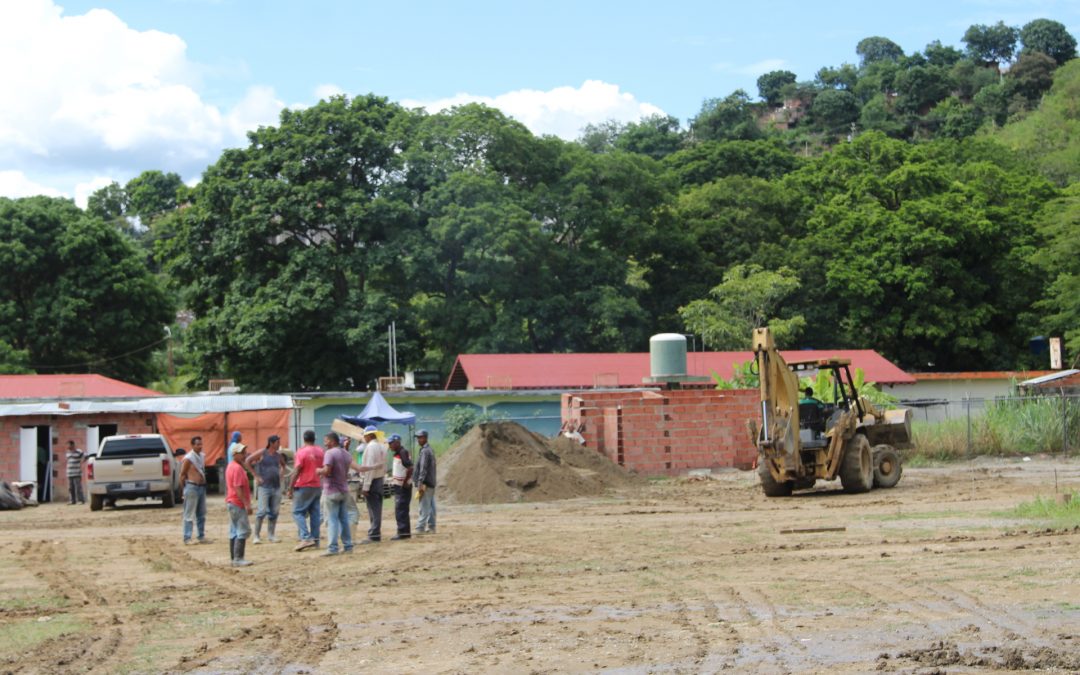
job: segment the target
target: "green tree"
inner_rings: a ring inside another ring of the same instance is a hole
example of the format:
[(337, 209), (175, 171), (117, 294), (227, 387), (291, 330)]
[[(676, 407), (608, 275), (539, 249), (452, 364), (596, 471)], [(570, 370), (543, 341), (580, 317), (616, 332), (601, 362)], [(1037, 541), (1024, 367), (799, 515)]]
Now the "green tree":
[(776, 70), (761, 75), (756, 82), (760, 98), (766, 102), (770, 107), (777, 107), (783, 103), (785, 88), (795, 84), (797, 78), (795, 74), (786, 70)]
[(700, 112), (689, 124), (694, 141), (721, 140), (751, 140), (761, 136), (754, 114), (754, 107), (745, 91), (741, 89), (722, 99), (709, 99), (704, 102)]
[(1048, 245), (1032, 252), (1032, 260), (1042, 271), (1048, 281), (1043, 298), (1038, 302), (1037, 307), (1042, 313), (1042, 326), (1049, 334), (1065, 337), (1067, 352), (1073, 355), (1080, 354), (1080, 183), (1074, 183), (1066, 189), (1060, 197), (1047, 203), (1046, 207), (1040, 215), (1038, 226)]
[(858, 119), (860, 113), (860, 109), (854, 94), (845, 90), (826, 89), (815, 97), (811, 111), (815, 126), (820, 129), (829, 133), (846, 133), (851, 123)]
[(678, 310), (689, 331), (701, 335), (705, 344), (714, 349), (747, 349), (751, 340), (753, 329), (766, 325), (770, 327), (778, 344), (791, 344), (807, 324), (800, 314), (781, 319), (779, 315), (785, 300), (799, 289), (800, 283), (791, 270), (784, 267), (772, 272), (758, 265), (735, 265), (725, 273), (723, 281), (710, 291), (710, 298), (695, 300)]
[(853, 91), (858, 81), (859, 74), (857, 68), (851, 64), (845, 63), (836, 68), (828, 67), (824, 67), (819, 70), (815, 77), (815, 82), (822, 88), (835, 88)]
[(616, 149), (643, 155), (659, 160), (679, 150), (683, 143), (684, 137), (679, 120), (673, 116), (657, 114), (643, 118), (637, 122), (628, 123), (616, 137), (613, 144)]
[(683, 186), (700, 185), (731, 175), (741, 175), (769, 179), (777, 178), (795, 169), (798, 165), (798, 160), (778, 139), (749, 141), (709, 141), (698, 143), (675, 153), (665, 158), (664, 165), (671, 169)]
[(164, 339), (163, 327), (172, 319), (172, 310), (166, 294), (127, 238), (99, 219), (88, 216), (68, 200), (42, 197), (0, 201), (0, 345), (8, 345), (1, 358), (19, 368), (30, 368), (39, 372), (96, 372), (141, 384), (151, 379), (150, 350)]
[[(247, 148), (226, 151), (205, 173), (177, 227), (177, 234), (160, 250), (169, 270), (183, 290), (184, 305), (196, 315), (187, 338), (192, 343), (193, 361), (200, 380), (227, 374), (242, 386), (273, 391), (363, 387), (385, 371), (385, 329), (392, 319), (398, 322), (400, 359), (408, 362), (418, 347), (410, 315), (402, 308), (409, 296), (398, 271), (403, 235), (415, 226), (410, 180), (422, 184), (433, 176), (407, 173), (403, 155), (417, 115), (374, 95), (354, 98), (336, 97), (301, 111), (283, 110), (278, 126), (251, 131)], [(461, 162), (482, 161), (482, 157), (465, 155)]]
[(998, 131), (995, 135), (1005, 145), (1015, 150), (1038, 168), (1047, 177), (1056, 184), (1063, 187), (1080, 180), (1080, 113), (1075, 102), (1080, 100), (1080, 61), (1074, 60), (1057, 69), (1051, 90), (1042, 100), (1038, 108), (1023, 119), (1009, 124)]
[(1022, 53), (1006, 75), (1007, 91), (1022, 96), (1031, 108), (1036, 107), (1044, 93), (1050, 89), (1053, 83), (1053, 74), (1057, 67), (1053, 58), (1041, 52), (1033, 51)]
[(1049, 55), (1059, 66), (1076, 57), (1077, 41), (1060, 22), (1047, 19), (1036, 19), (1024, 25), (1019, 32), (1019, 38), (1023, 45), (1023, 52), (1037, 52)]
[(1001, 21), (993, 25), (976, 24), (969, 27), (961, 40), (967, 45), (968, 53), (974, 60), (992, 66), (996, 69), (1000, 69), (1001, 63), (1010, 61), (1015, 53), (1019, 31), (1014, 27), (1008, 26)]
[(931, 107), (949, 96), (951, 88), (947, 70), (942, 66), (916, 66), (902, 71), (897, 74), (894, 85), (897, 96), (895, 107), (899, 112), (910, 115), (925, 115)]
[(882, 61), (899, 61), (904, 55), (903, 49), (894, 42), (885, 37), (873, 36), (860, 40), (856, 47), (856, 54), (861, 58), (861, 64), (864, 68), (874, 63)]
[(963, 52), (951, 46), (944, 45), (938, 40), (934, 40), (927, 45), (923, 50), (926, 60), (929, 65), (943, 67), (951, 67), (963, 59)]

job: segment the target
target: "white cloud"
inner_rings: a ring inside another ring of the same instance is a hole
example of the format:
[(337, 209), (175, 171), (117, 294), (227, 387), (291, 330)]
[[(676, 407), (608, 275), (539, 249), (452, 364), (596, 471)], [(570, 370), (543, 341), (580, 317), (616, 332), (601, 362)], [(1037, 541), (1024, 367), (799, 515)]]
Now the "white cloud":
[(577, 138), (585, 125), (611, 120), (626, 122), (634, 121), (653, 114), (664, 114), (661, 109), (651, 104), (639, 101), (630, 93), (620, 91), (620, 86), (595, 80), (587, 80), (579, 87), (564, 86), (545, 91), (526, 89), (518, 90), (492, 97), (461, 93), (451, 97), (433, 101), (406, 100), (401, 103), (408, 107), (422, 107), (432, 112), (471, 102), (479, 102), (498, 109), (526, 125), (533, 133), (554, 135), (567, 139)]
[(346, 92), (339, 86), (332, 83), (319, 84), (314, 88), (313, 92), (317, 100), (321, 100), (328, 99), (334, 96), (342, 95)]
[[(191, 180), (227, 146), (245, 143), (244, 132), (259, 125), (275, 123), (282, 105), (269, 87), (252, 87), (238, 104), (226, 111), (204, 100), (199, 91), (201, 74), (206, 69), (188, 59), (182, 38), (155, 30), (139, 31), (129, 27), (110, 11), (95, 9), (79, 16), (65, 16), (61, 7), (48, 0), (24, 0), (0, 3), (0, 63), (6, 64), (0, 73), (0, 165), (24, 176), (34, 175), (41, 188), (83, 199), (89, 186), (114, 179), (123, 182), (146, 168), (174, 171)], [(14, 194), (15, 181), (0, 190), (0, 194)]]
[(103, 176), (95, 176), (88, 181), (77, 183), (74, 188), (75, 196), (75, 203), (81, 208), (85, 208), (88, 202), (89, 196), (98, 190), (112, 183), (114, 179)]
[(6, 170), (0, 172), (0, 196), (15, 198), (39, 195), (58, 197), (66, 196), (61, 191), (34, 181), (20, 171)]

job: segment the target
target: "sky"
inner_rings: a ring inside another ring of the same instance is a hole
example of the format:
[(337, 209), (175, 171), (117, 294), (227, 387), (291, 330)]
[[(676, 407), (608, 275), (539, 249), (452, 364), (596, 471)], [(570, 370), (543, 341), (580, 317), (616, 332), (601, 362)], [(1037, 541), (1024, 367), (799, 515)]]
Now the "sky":
[(1080, 36), (1080, 0), (905, 0), (900, 2), (684, 0), (673, 4), (632, 0), (400, 0), (378, 3), (361, 0), (0, 0), (0, 143), (0, 196), (16, 197), (40, 194), (71, 197), (82, 206), (91, 192), (113, 181), (123, 183), (147, 169), (176, 172), (193, 185), (224, 148), (245, 146), (247, 130), (276, 123), (282, 107), (304, 108), (327, 96), (375, 93), (406, 105), (434, 110), (474, 100), (499, 108), (538, 133), (575, 139), (585, 125), (610, 120), (629, 122), (660, 112), (686, 123), (708, 98), (723, 97), (740, 88), (757, 97), (756, 79), (765, 72), (784, 68), (809, 81), (821, 67), (857, 62), (854, 45), (865, 36), (886, 36), (911, 53), (936, 40), (959, 47), (966, 27), (1003, 21), (1018, 27), (1037, 17), (1058, 20), (1075, 36)]

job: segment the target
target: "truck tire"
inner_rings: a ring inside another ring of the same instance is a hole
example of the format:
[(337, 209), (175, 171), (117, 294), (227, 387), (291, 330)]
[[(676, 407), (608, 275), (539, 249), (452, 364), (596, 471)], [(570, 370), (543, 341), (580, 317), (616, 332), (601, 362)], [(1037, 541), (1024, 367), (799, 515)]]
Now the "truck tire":
[(759, 462), (757, 470), (763, 492), (768, 497), (783, 497), (791, 495), (794, 485), (793, 481), (777, 482), (773, 477), (768, 466), (767, 460), (762, 459)]
[(868, 440), (861, 434), (857, 434), (845, 443), (839, 474), (844, 491), (848, 493), (862, 493), (867, 492), (873, 487), (874, 469), (872, 454)]
[(872, 452), (874, 467), (874, 487), (881, 488), (892, 488), (898, 483), (902, 474), (902, 466), (899, 454), (891, 445), (882, 444), (874, 447)]
[(162, 504), (163, 508), (170, 508), (174, 507), (175, 503), (175, 496), (172, 490), (170, 489), (162, 494)]
[(101, 511), (103, 507), (104, 503), (104, 495), (90, 494), (90, 507), (91, 511)]

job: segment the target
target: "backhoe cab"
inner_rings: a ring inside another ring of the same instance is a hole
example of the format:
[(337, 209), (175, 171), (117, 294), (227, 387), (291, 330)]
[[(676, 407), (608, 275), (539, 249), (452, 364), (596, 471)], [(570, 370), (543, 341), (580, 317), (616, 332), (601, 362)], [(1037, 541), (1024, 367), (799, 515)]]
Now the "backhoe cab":
[[(846, 359), (817, 359), (786, 362), (778, 351), (768, 327), (754, 330), (753, 346), (760, 382), (760, 428), (751, 420), (750, 429), (759, 451), (758, 472), (763, 490), (767, 496), (788, 496), (796, 489), (809, 489), (818, 480), (833, 480), (839, 476), (844, 490), (851, 493), (867, 492), (873, 487), (893, 487), (900, 479), (902, 468), (897, 448), (910, 447), (910, 409), (882, 411), (859, 395), (850, 372), (850, 361)], [(829, 371), (833, 384), (832, 401), (800, 403), (799, 372)]]

